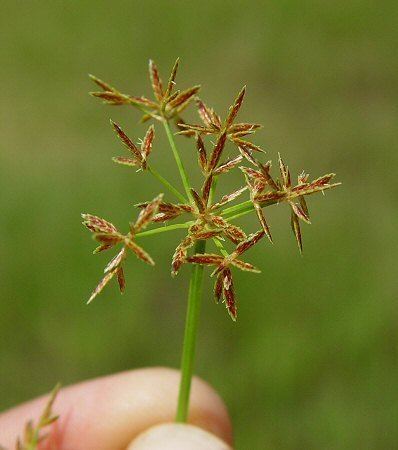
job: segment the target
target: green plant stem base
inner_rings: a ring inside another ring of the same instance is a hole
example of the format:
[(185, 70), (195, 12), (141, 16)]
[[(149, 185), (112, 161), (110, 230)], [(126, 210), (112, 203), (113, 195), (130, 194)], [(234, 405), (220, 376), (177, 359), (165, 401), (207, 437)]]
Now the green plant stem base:
[[(194, 265), (192, 269), (192, 273), (190, 281), (184, 338), (182, 354), (181, 369), (181, 377), (176, 418), (176, 422), (187, 423), (189, 409), (189, 404), (191, 384), (193, 374), (195, 354), (197, 331), (199, 319), (202, 293), (202, 286), (204, 266), (200, 265)], [(205, 253), (206, 241), (201, 240), (195, 244), (194, 253)]]

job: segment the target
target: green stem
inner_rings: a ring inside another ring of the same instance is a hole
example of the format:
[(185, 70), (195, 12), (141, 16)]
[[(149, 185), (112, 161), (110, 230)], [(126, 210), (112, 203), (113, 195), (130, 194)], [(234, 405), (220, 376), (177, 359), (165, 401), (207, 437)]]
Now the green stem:
[[(225, 209), (222, 214), (227, 220), (232, 220), (250, 213), (254, 211), (254, 207), (251, 201), (249, 200), (239, 204)], [(273, 205), (279, 202), (276, 200), (271, 200), (260, 203), (261, 208)]]
[[(199, 319), (202, 293), (202, 285), (204, 266), (200, 265), (193, 265), (189, 289), (188, 303), (182, 355), (181, 368), (181, 377), (177, 411), (176, 418), (176, 422), (187, 422), (189, 407), (189, 403), (191, 383), (194, 367), (194, 363), (196, 343), (197, 331)], [(194, 253), (205, 253), (206, 241), (201, 240), (195, 243)]]
[(188, 221), (190, 222), (176, 224), (165, 226), (160, 227), (152, 229), (138, 233), (134, 236), (139, 238), (141, 237), (145, 237), (165, 232), (172, 231), (177, 229), (181, 229), (188, 228), (195, 222), (192, 221)]
[(239, 213), (244, 211), (248, 211), (249, 212), (253, 210), (254, 210), (253, 203), (249, 200), (246, 201), (241, 203), (230, 207), (223, 210), (222, 215), (226, 215), (227, 216), (232, 215), (235, 213)]
[(164, 120), (163, 123), (173, 154), (179, 171), (184, 188), (188, 198), (192, 201), (192, 197), (190, 189), (190, 183), (182, 161), (175, 143), (172, 131), (169, 124), (167, 120)]
[(186, 198), (166, 179), (158, 172), (151, 166), (147, 166), (147, 170), (156, 178), (171, 192), (176, 196), (180, 202), (185, 203), (187, 202)]
[(229, 255), (225, 248), (224, 247), (221, 241), (216, 237), (212, 239), (214, 240), (213, 241), (223, 255), (224, 257), (228, 257)]

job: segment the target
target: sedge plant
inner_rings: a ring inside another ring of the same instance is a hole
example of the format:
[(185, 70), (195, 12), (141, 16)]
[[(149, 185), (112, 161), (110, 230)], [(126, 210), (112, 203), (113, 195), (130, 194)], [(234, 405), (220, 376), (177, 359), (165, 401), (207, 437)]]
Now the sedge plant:
[[(195, 350), (205, 268), (211, 266), (210, 276), (214, 278), (214, 298), (217, 303), (223, 303), (231, 319), (236, 322), (238, 310), (232, 271), (239, 270), (255, 273), (261, 272), (253, 265), (242, 259), (254, 245), (266, 245), (266, 240), (273, 241), (266, 211), (269, 206), (286, 204), (290, 214), (291, 227), (300, 252), (302, 248), (301, 223), (311, 223), (306, 197), (316, 193), (321, 193), (340, 184), (331, 182), (336, 174), (331, 173), (312, 180), (302, 171), (295, 182), (280, 154), (277, 161), (278, 175), (271, 174), (271, 161), (261, 162), (265, 151), (249, 139), (262, 127), (259, 123), (238, 122), (238, 117), (246, 92), (246, 87), (242, 88), (223, 119), (198, 96), (200, 85), (180, 90), (176, 88), (176, 78), (179, 62), (177, 58), (166, 84), (162, 83), (157, 67), (153, 61), (149, 61), (149, 72), (154, 98), (125, 94), (95, 76), (89, 76), (99, 89), (91, 94), (108, 105), (133, 107), (141, 113), (143, 123), (152, 122), (142, 139), (131, 138), (119, 124), (111, 120), (111, 126), (125, 151), (123, 155), (114, 157), (113, 161), (129, 170), (134, 177), (146, 172), (158, 180), (164, 192), (147, 201), (136, 203), (137, 218), (128, 224), (125, 231), (121, 231), (109, 221), (92, 214), (82, 214), (83, 222), (98, 243), (94, 254), (120, 247), (104, 269), (104, 275), (89, 298), (88, 303), (92, 302), (111, 280), (115, 279), (121, 292), (126, 288), (124, 269), (125, 260), (133, 254), (144, 263), (154, 266), (155, 262), (147, 251), (149, 239), (180, 229), (186, 229), (185, 236), (176, 246), (171, 258), (171, 275), (176, 276), (184, 265), (192, 266), (188, 292), (186, 320), (181, 362), (181, 377), (176, 418), (176, 422), (187, 422), (191, 382), (194, 368)], [(155, 141), (155, 126), (164, 130), (181, 180), (170, 180), (156, 169), (150, 160)], [(197, 158), (202, 180), (200, 186), (193, 186), (178, 149), (181, 143), (185, 148), (189, 142), (186, 137), (193, 141), (191, 156)], [(242, 174), (242, 184), (227, 195), (217, 196), (217, 187), (224, 176), (235, 169)], [(255, 217), (256, 231), (248, 233), (237, 223), (237, 219), (249, 213)], [(201, 124), (187, 124), (183, 118), (184, 111), (192, 104), (196, 105)], [(233, 156), (226, 158), (227, 146), (232, 147)]]

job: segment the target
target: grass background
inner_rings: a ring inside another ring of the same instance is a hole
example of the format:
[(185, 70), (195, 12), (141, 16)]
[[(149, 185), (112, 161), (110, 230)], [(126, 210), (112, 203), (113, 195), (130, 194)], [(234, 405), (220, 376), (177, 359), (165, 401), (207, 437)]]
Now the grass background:
[[(151, 197), (161, 189), (150, 179), (113, 165), (109, 158), (121, 151), (109, 126), (109, 116), (121, 122), (133, 136), (142, 136), (144, 129), (133, 110), (103, 107), (86, 95), (92, 87), (85, 74), (92, 73), (135, 95), (150, 93), (146, 70), (149, 57), (155, 59), (165, 75), (176, 57), (181, 56), (180, 86), (202, 83), (202, 98), (224, 112), (243, 83), (249, 87), (241, 119), (261, 121), (264, 125), (256, 140), (268, 150), (268, 158), (275, 159), (279, 150), (295, 174), (304, 168), (315, 176), (334, 170), (344, 187), (309, 200), (314, 225), (303, 227), (305, 257), (300, 257), (290, 230), (288, 209), (281, 206), (268, 211), (276, 245), (258, 245), (248, 259), (264, 268), (261, 276), (236, 274), (240, 316), (237, 325), (230, 322), (223, 307), (212, 304), (210, 282), (205, 287), (196, 372), (214, 385), (225, 399), (233, 418), (237, 449), (392, 449), (398, 445), (398, 330), (396, 266), (397, 232), (397, 57), (397, 2), (347, 1), (326, 2), (285, 0), (276, 2), (167, 1), (37, 1), (13, 2), (5, 0), (0, 5), (2, 98), (0, 109), (0, 409), (47, 391), (59, 380), (66, 384), (116, 371), (150, 365), (179, 366), (188, 270), (173, 280), (169, 277), (169, 257), (181, 233), (147, 241), (146, 247), (158, 262), (156, 271), (130, 258), (127, 264), (127, 294), (121, 299), (113, 285), (90, 308), (83, 304), (99, 276), (108, 255), (92, 257), (93, 244), (81, 226), (79, 215), (83, 210), (96, 213), (123, 227), (135, 212), (131, 204)], [(160, 127), (153, 157), (169, 173), (175, 168)], [(189, 169), (196, 170), (193, 146), (179, 139)], [(239, 173), (229, 177), (230, 186), (240, 183)]]

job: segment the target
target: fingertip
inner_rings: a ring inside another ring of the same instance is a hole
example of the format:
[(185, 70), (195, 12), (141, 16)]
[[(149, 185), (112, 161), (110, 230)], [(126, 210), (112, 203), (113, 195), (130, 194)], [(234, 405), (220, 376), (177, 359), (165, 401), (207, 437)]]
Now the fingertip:
[(155, 426), (140, 434), (127, 448), (127, 450), (217, 450), (231, 450), (231, 448), (223, 441), (214, 435), (202, 429), (191, 425), (170, 423)]

